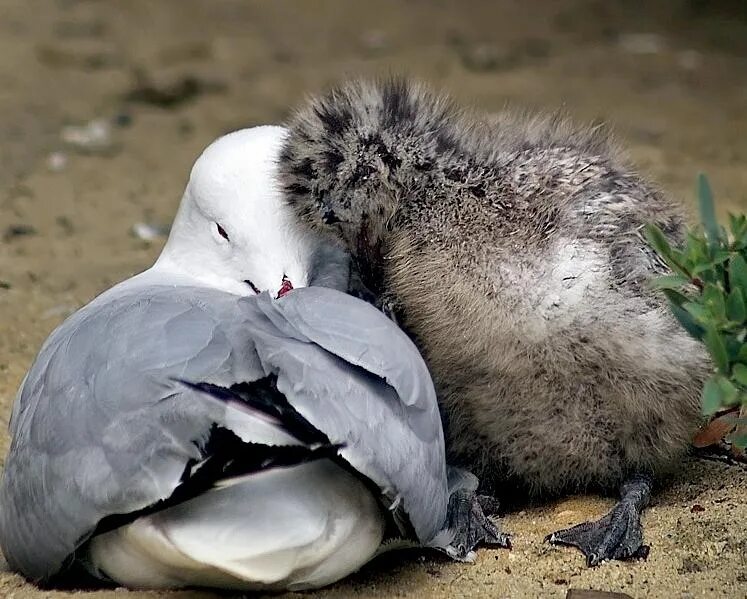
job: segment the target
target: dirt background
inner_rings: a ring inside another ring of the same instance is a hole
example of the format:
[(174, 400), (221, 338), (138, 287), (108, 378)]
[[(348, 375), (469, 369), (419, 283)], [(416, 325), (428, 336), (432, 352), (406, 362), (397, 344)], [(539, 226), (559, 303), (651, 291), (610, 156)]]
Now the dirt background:
[[(594, 0), (356, 2), (352, 1), (125, 0), (1, 0), (0, 11), (0, 426), (4, 431), (15, 390), (44, 338), (64, 317), (110, 285), (152, 264), (164, 238), (147, 241), (132, 234), (135, 223), (168, 225), (173, 215), (192, 163), (202, 148), (220, 134), (239, 127), (281, 120), (303, 96), (350, 75), (409, 73), (451, 92), (459, 101), (491, 111), (510, 103), (541, 109), (563, 107), (580, 120), (602, 119), (611, 122), (641, 168), (670, 192), (692, 204), (696, 172), (705, 171), (711, 178), (721, 212), (747, 207), (747, 3), (740, 1), (675, 0), (646, 2)], [(612, 501), (595, 497), (577, 497), (505, 516), (504, 527), (515, 534), (514, 551), (482, 551), (475, 566), (449, 564), (433, 555), (392, 554), (316, 597), (564, 597), (568, 588), (622, 591), (634, 597), (747, 597), (747, 472), (741, 467), (691, 458), (646, 514), (644, 526), (652, 551), (646, 563), (613, 563), (588, 571), (579, 552), (548, 547), (541, 540), (551, 530), (601, 515)], [(18, 599), (66, 597), (68, 593), (39, 591), (11, 573), (0, 573), (0, 596)], [(141, 593), (119, 590), (91, 593), (88, 598), (213, 597), (205, 592)], [(98, 119), (90, 130), (69, 129)], [(8, 438), (1, 436), (0, 454), (5, 455)]]

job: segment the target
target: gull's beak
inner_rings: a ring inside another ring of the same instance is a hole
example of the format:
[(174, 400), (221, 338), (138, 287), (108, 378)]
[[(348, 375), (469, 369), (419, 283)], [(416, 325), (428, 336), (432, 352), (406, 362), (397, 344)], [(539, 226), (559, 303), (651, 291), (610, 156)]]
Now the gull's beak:
[(288, 276), (283, 276), (282, 285), (280, 289), (277, 294), (276, 299), (278, 299), (282, 297), (289, 292), (294, 289), (294, 288), (291, 282), (287, 277)]

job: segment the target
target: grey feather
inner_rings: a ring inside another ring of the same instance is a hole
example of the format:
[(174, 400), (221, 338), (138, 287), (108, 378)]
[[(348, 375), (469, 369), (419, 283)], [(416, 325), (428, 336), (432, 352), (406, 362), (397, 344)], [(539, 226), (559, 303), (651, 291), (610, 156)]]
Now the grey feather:
[[(269, 319), (290, 326), (308, 340), (291, 343), (284, 337), (270, 338), (271, 332), (256, 344), (264, 369), (279, 373), (278, 387), (300, 413), (329, 436), (332, 442), (347, 442), (342, 455), (358, 470), (395, 496), (399, 496), (421, 542), (428, 543), (441, 529), (448, 499), (442, 429), (434, 390), (427, 368), (411, 341), (382, 314), (366, 303), (321, 287), (310, 294), (305, 289), (274, 302), (267, 296), (260, 297), (255, 305)], [(336, 396), (346, 399), (319, 405), (320, 399)], [(259, 329), (261, 320), (256, 319), (255, 330)]]
[(346, 292), (350, 285), (350, 279), (351, 273), (349, 256), (345, 250), (337, 244), (329, 243), (320, 243), (315, 246), (310, 262), (309, 286), (320, 286)]
[(344, 458), (392, 497), (400, 497), (420, 542), (429, 542), (445, 524), (448, 497), (442, 434), (433, 388), (419, 354), (403, 333), (367, 304), (338, 292), (317, 287), (297, 290), (277, 301), (265, 294), (247, 299), (204, 288), (124, 285), (108, 292), (65, 321), (47, 340), (18, 392), (11, 424), (12, 441), (0, 493), (0, 544), (11, 566), (33, 580), (45, 580), (56, 574), (106, 515), (134, 512), (169, 496), (177, 486), (188, 462), (202, 458), (201, 449), (212, 427), (226, 423), (228, 406), (172, 381), (178, 378), (224, 385), (253, 381), (276, 372), (279, 387), (291, 404), (334, 442), (346, 442)]

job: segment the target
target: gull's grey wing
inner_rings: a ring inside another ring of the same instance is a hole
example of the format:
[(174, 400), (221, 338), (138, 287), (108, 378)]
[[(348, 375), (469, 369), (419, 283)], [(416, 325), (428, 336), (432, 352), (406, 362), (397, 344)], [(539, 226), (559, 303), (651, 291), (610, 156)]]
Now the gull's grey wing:
[(0, 536), (3, 551), (10, 564), (34, 580), (46, 579), (55, 573), (104, 516), (140, 510), (172, 494), (189, 461), (201, 459), (200, 449), (214, 425), (224, 422), (226, 406), (172, 381), (171, 377), (187, 377), (224, 384), (236, 380), (253, 380), (263, 375), (257, 356), (245, 336), (232, 338), (221, 322), (237, 310), (237, 299), (230, 296), (182, 299), (174, 289), (165, 288), (141, 297), (124, 296), (108, 302), (89, 305), (62, 324), (48, 339), (19, 390), (11, 423), (12, 443), (6, 462), (0, 500)]
[(107, 515), (135, 512), (171, 495), (191, 461), (202, 459), (201, 448), (214, 425), (226, 424), (226, 406), (209, 399), (207, 395), (173, 382), (178, 379), (228, 386), (277, 374), (278, 387), (291, 404), (334, 443), (345, 443), (344, 458), (403, 505), (421, 542), (431, 541), (446, 521), (447, 490), (442, 432), (432, 385), (417, 351), (400, 330), (368, 304), (321, 286), (298, 290), (275, 302), (266, 294), (249, 299), (205, 289), (157, 286), (97, 300), (64, 322), (47, 340), (18, 393), (11, 424), (12, 441), (0, 493), (0, 544), (11, 565), (33, 579), (47, 579), (61, 568), (65, 561)]
[(448, 494), (443, 433), (434, 388), (425, 363), (410, 339), (385, 316), (365, 302), (329, 289), (306, 288), (297, 290), (276, 301), (263, 294), (253, 303), (266, 319), (257, 318), (253, 328), (257, 351), (265, 369), (278, 374), (278, 388), (295, 408), (315, 426), (326, 433), (332, 442), (345, 442), (347, 447), (340, 452), (354, 467), (390, 493), (400, 499), (420, 541), (428, 545), (445, 526)]

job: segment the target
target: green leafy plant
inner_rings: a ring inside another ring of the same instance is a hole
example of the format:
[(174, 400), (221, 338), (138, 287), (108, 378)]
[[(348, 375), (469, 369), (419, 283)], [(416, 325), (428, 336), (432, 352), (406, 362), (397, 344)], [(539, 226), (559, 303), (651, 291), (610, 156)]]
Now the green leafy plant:
[[(717, 222), (711, 189), (706, 176), (700, 175), (698, 179), (698, 197), (701, 225), (690, 229), (681, 247), (673, 247), (659, 228), (652, 224), (645, 227), (645, 235), (649, 243), (671, 270), (671, 274), (656, 278), (652, 284), (667, 296), (674, 316), (688, 333), (705, 344), (714, 364), (714, 373), (705, 383), (702, 393), (703, 414), (710, 416), (722, 410), (741, 406), (743, 414), (747, 405), (747, 216), (729, 214), (729, 231)], [(730, 441), (738, 447), (747, 447), (747, 437), (743, 418)]]

